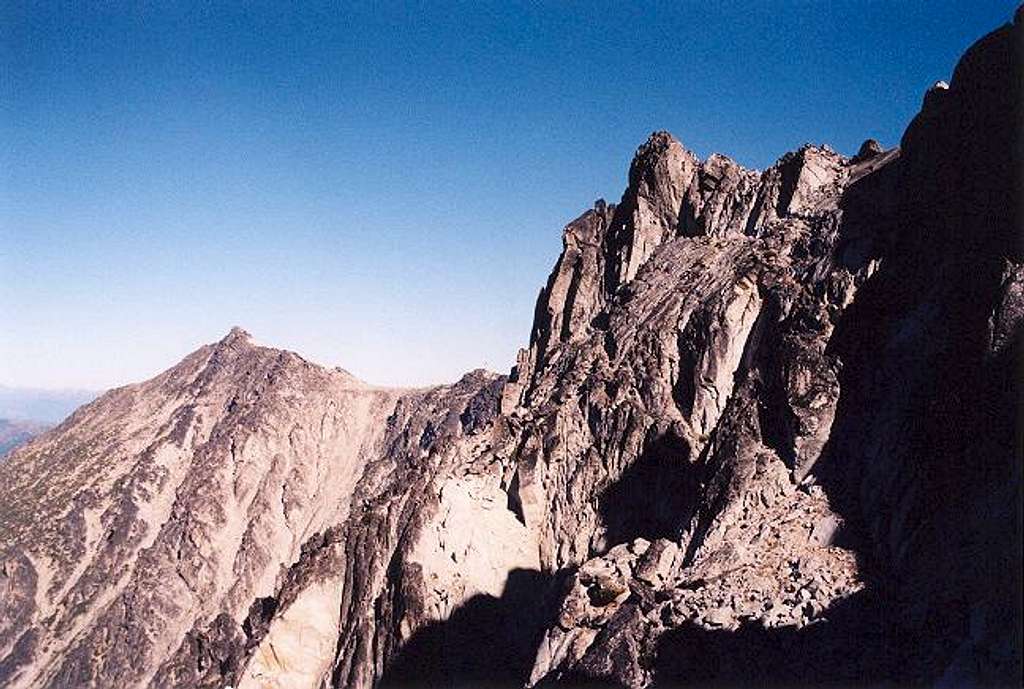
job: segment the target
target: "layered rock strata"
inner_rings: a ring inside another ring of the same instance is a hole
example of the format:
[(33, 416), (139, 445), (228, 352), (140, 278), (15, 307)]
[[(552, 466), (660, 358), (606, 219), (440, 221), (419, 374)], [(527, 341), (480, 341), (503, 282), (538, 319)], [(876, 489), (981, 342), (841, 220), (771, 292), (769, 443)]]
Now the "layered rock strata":
[(0, 464), (0, 685), (15, 687), (201, 687), (548, 686), (581, 682), (638, 689), (651, 686), (859, 684), (996, 685), (1012, 683), (1020, 672), (1021, 439), (1018, 427), (1024, 274), (1021, 240), (1020, 17), (968, 50), (949, 83), (931, 89), (897, 149), (868, 140), (852, 159), (823, 146), (805, 146), (763, 171), (749, 170), (720, 154), (701, 160), (665, 131), (656, 133), (636, 152), (620, 203), (600, 202), (565, 228), (563, 251), (538, 301), (530, 340), (508, 378), (476, 370), (454, 384), (420, 389), (379, 389), (285, 352), (257, 346), (238, 329), (150, 381), (110, 392)]

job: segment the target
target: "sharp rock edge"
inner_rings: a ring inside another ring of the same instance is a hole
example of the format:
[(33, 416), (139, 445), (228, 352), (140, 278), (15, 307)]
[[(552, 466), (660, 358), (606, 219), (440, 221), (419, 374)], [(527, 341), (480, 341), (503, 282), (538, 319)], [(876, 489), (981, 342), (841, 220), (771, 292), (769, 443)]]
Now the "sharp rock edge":
[(537, 303), (530, 341), (508, 379), (478, 370), (452, 385), (412, 390), (376, 388), (287, 352), (258, 346), (239, 328), (150, 381), (111, 391), (0, 464), (0, 684), (9, 687), (228, 687), (519, 686), (858, 685), (1001, 685), (1020, 679), (1021, 460), (1017, 423), (1024, 284), (1020, 235), (1020, 17), (969, 48), (949, 83), (930, 89), (897, 150), (868, 140), (850, 160), (826, 147), (806, 146), (758, 173), (717, 154), (702, 161), (666, 132), (655, 133), (637, 152), (621, 202), (600, 202), (565, 228), (564, 249)]

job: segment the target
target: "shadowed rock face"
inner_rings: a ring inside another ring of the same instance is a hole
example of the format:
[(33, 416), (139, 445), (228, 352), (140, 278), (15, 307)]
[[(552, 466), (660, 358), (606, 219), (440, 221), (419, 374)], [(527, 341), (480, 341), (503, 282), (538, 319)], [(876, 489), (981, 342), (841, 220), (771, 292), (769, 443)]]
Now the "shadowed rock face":
[(0, 685), (15, 687), (220, 687), (689, 686), (934, 684), (948, 686), (1012, 684), (1020, 674), (1020, 361), (1024, 294), (1020, 223), (1020, 22), (982, 38), (962, 59), (948, 87), (931, 89), (898, 150), (867, 141), (850, 160), (826, 147), (806, 146), (758, 173), (717, 154), (701, 161), (668, 133), (656, 132), (637, 152), (621, 202), (597, 204), (565, 228), (563, 252), (538, 300), (530, 341), (508, 379), (478, 370), (452, 385), (410, 390), (377, 388), (284, 352), (255, 345), (238, 329), (150, 381), (110, 392), (0, 464)]

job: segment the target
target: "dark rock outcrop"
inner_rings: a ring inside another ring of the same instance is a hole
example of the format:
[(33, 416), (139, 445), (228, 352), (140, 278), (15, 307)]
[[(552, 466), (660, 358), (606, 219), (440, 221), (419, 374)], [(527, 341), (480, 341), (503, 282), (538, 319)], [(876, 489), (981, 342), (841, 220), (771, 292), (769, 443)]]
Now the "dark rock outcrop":
[[(599, 681), (619, 685), (875, 684), (1010, 685), (1019, 681), (1021, 656), (1020, 552), (1021, 456), (1019, 428), (1021, 339), (1021, 65), (1022, 28), (1019, 20), (979, 41), (962, 59), (950, 84), (931, 89), (898, 150), (886, 152), (869, 142), (848, 162), (824, 149), (804, 148), (761, 175), (744, 230), (683, 220), (620, 294), (609, 296), (609, 326), (584, 379), (570, 382), (579, 402), (558, 409), (591, 435), (573, 443), (553, 438), (544, 478), (527, 481), (564, 495), (587, 479), (619, 481), (614, 450), (639, 459), (659, 438), (672, 437), (676, 464), (648, 483), (643, 499), (658, 500), (657, 484), (694, 474), (669, 550), (679, 549), (653, 583), (645, 574), (646, 540), (612, 548), (592, 539), (588, 549), (601, 556), (582, 565), (542, 645), (530, 678), (533, 683)], [(602, 520), (578, 508), (567, 514), (539, 509), (559, 545), (578, 532), (601, 533)], [(559, 386), (569, 373), (535, 373), (532, 390), (551, 389), (550, 403), (569, 392)], [(586, 355), (578, 347), (560, 353), (575, 370)], [(619, 583), (611, 587), (590, 571), (608, 571)], [(709, 247), (697, 242), (707, 235), (724, 238)], [(705, 300), (690, 313), (679, 301)], [(600, 405), (586, 405), (597, 390), (603, 395)], [(699, 259), (701, 274), (687, 271)]]
[(702, 161), (668, 133), (657, 132), (637, 151), (619, 204), (598, 203), (565, 228), (563, 252), (538, 299), (531, 337), (508, 379), (478, 370), (452, 385), (407, 390), (376, 388), (288, 353), (257, 346), (239, 329), (150, 381), (110, 392), (0, 465), (0, 683), (13, 687), (144, 687), (603, 686), (1008, 685), (1020, 678), (1021, 435), (1019, 430), (1024, 264), (1021, 236), (1021, 24), (1019, 20), (984, 37), (964, 55), (949, 84), (930, 89), (898, 148), (887, 151), (870, 139), (852, 159), (823, 146), (806, 146), (759, 173), (716, 154)]

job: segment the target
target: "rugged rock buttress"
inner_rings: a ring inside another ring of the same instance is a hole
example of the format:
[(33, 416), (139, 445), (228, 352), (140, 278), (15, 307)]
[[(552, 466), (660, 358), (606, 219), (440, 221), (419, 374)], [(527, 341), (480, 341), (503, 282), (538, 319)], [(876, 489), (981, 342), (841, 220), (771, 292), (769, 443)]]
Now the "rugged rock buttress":
[(636, 153), (620, 203), (600, 202), (565, 228), (563, 252), (539, 297), (530, 341), (508, 378), (476, 370), (454, 384), (420, 389), (380, 389), (285, 352), (257, 346), (239, 329), (150, 381), (112, 391), (10, 456), (0, 467), (0, 685), (14, 687), (196, 687), (553, 686), (580, 682), (608, 686), (858, 685), (999, 686), (1020, 682), (1021, 438), (1019, 428), (1024, 269), (1021, 239), (1021, 17), (971, 46), (949, 82), (932, 87), (897, 149), (870, 140), (850, 159), (824, 146), (805, 146), (763, 171), (748, 170), (721, 154), (701, 160), (667, 132), (656, 132)]

